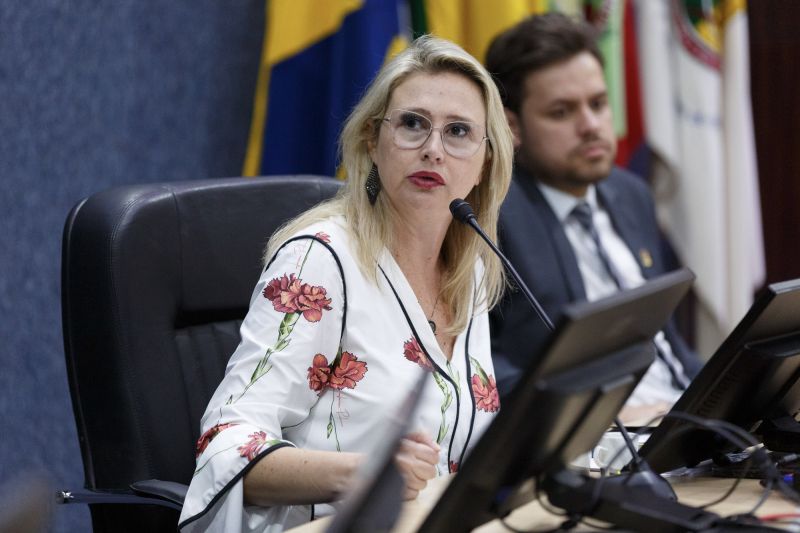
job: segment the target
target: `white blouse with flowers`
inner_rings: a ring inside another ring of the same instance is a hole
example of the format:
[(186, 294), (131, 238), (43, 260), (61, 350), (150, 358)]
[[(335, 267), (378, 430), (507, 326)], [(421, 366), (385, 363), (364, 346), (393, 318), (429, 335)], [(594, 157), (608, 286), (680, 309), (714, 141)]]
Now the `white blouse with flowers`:
[[(425, 431), (441, 445), (438, 474), (454, 472), (500, 408), (491, 361), (487, 311), (473, 300), (470, 324), (456, 339), (451, 361), (446, 359), (411, 288), (392, 256), (385, 249), (378, 261), (377, 284), (362, 276), (343, 217), (338, 217), (312, 226), (285, 243), (264, 271), (254, 291), (249, 311), (241, 327), (242, 341), (228, 363), (224, 379), (213, 396), (202, 420), (202, 432), (197, 444), (197, 463), (180, 519), (181, 531), (281, 531), (333, 511), (331, 505), (308, 505), (263, 507), (244, 505), (242, 476), (259, 460), (279, 447), (292, 446), (306, 449), (370, 453), (385, 435), (377, 430), (412, 389), (422, 368), (431, 371), (408, 431)], [(476, 287), (483, 271), (479, 261), (475, 269)]]

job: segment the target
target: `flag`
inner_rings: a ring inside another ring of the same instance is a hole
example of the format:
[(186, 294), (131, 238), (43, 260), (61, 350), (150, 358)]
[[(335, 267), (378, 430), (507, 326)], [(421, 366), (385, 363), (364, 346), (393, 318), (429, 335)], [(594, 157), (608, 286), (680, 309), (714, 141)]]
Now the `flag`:
[(531, 14), (542, 13), (550, 9), (551, 0), (507, 0), (500, 2), (490, 2), (482, 0), (412, 0), (412, 11), (415, 15), (414, 27), (416, 34), (429, 33), (456, 43), (479, 60), (483, 62), (489, 44), (495, 36)]
[(660, 218), (680, 257), (697, 275), (695, 290), (700, 303), (723, 337), (733, 328), (751, 305), (754, 291), (763, 284), (765, 277), (763, 241), (751, 108), (746, 4), (744, 0), (714, 0), (710, 2), (687, 0), (639, 0), (637, 5), (646, 139), (662, 165), (657, 180), (657, 199)]
[(406, 27), (411, 17), (415, 34), (430, 33), (456, 42), (482, 61), (489, 44), (496, 35), (529, 15), (556, 10), (572, 16), (585, 17), (602, 31), (600, 41), (606, 64), (606, 75), (617, 134), (622, 144), (617, 162), (625, 165), (640, 142), (637, 91), (631, 83), (637, 79), (628, 23), (629, 0), (505, 0), (501, 2), (487, 2), (483, 0), (334, 0), (323, 2), (307, 0), (266, 0), (266, 26), (243, 175), (308, 173), (332, 175), (337, 171), (336, 151), (338, 134), (344, 121), (385, 59), (406, 46)]
[(643, 129), (640, 108), (639, 78), (636, 41), (631, 0), (506, 0), (502, 2), (488, 2), (481, 0), (411, 0), (415, 34), (431, 33), (455, 42), (483, 62), (490, 43), (495, 36), (528, 16), (553, 11), (584, 19), (599, 30), (598, 42), (605, 65), (604, 70), (619, 148), (616, 163), (625, 166), (629, 164), (633, 155), (643, 144)]
[(243, 174), (247, 176), (304, 173), (335, 175), (337, 167), (337, 139), (343, 123), (387, 57), (404, 46), (406, 41), (401, 33), (400, 10), (406, 0), (332, 0), (321, 2), (301, 0), (268, 0), (266, 8), (266, 23), (261, 62), (254, 101), (254, 108)]

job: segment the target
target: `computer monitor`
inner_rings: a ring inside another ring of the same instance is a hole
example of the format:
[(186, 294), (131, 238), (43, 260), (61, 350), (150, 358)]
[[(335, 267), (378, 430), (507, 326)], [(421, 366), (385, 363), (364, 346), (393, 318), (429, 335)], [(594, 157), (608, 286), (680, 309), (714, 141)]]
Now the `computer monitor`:
[(391, 530), (401, 510), (404, 481), (394, 462), (394, 458), (403, 437), (408, 433), (409, 425), (418, 406), (428, 375), (427, 371), (421, 368), (416, 383), (395, 410), (387, 415), (380, 426), (374, 429), (386, 437), (375, 444), (366, 455), (367, 459), (357, 473), (354, 486), (345, 499), (337, 505), (336, 514), (325, 533), (371, 533)]
[[(759, 294), (749, 311), (702, 369), (671, 410), (709, 419), (718, 419), (733, 423), (763, 438), (766, 446), (775, 451), (800, 451), (800, 425), (794, 419), (800, 408), (800, 279), (770, 285)], [(692, 466), (732, 450), (731, 445), (705, 430), (687, 430), (688, 422), (667, 417), (659, 425), (639, 452), (656, 472), (663, 472), (686, 466)]]
[(666, 323), (693, 280), (693, 275), (687, 270), (681, 270), (650, 281), (638, 288), (617, 293), (606, 299), (569, 305), (565, 310), (543, 355), (534, 358), (498, 413), (424, 522), (420, 531), (467, 531), (510, 510), (513, 495), (520, 484), (531, 477), (558, 472), (581, 454), (590, 450), (606, 430), (655, 357), (652, 338)]

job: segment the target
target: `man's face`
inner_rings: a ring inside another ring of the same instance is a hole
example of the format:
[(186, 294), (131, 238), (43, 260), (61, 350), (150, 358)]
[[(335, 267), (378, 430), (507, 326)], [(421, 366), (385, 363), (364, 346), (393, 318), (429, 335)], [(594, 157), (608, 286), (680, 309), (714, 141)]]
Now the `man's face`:
[(616, 153), (616, 141), (602, 68), (597, 59), (588, 52), (581, 52), (573, 57), (531, 73), (524, 80), (523, 97), (519, 114), (506, 110), (515, 141), (517, 163), (547, 185), (577, 196), (583, 196), (589, 184), (596, 183), (609, 175)]

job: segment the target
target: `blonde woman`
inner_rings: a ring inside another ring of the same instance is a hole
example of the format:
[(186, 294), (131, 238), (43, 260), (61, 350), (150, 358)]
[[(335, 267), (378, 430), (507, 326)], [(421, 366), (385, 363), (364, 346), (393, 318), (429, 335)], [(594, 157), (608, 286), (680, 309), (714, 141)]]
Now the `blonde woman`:
[(489, 74), (473, 57), (448, 41), (423, 36), (383, 67), (348, 119), (341, 135), (341, 160), (349, 178), (338, 196), (289, 222), (270, 239), (265, 258), (267, 266), (256, 287), (241, 330), (242, 341), (229, 362), (226, 374), (205, 412), (197, 452), (197, 467), (181, 517), (181, 531), (281, 531), (333, 511), (329, 504), (344, 494), (364, 455), (385, 437), (376, 429), (413, 386), (422, 369), (429, 372), (419, 406), (394, 459), (405, 481), (405, 498), (413, 499), (433, 476), (454, 472), (500, 407), (491, 360), (487, 311), (498, 301), (504, 286), (503, 267), (470, 229), (452, 220), (448, 207), (453, 198), (467, 198), (484, 229), (494, 238), (499, 207), (509, 186), (513, 145), (497, 90)]

